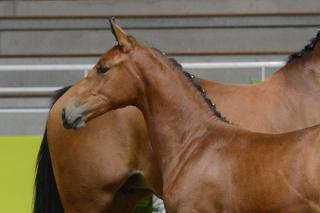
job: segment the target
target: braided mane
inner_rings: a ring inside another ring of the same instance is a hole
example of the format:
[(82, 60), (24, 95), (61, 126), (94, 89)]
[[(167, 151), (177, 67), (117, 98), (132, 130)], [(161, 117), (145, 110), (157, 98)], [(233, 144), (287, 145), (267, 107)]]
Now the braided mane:
[[(196, 77), (183, 69), (183, 67), (176, 59), (172, 58), (165, 58), (169, 60), (169, 62), (179, 70), (183, 72), (183, 73), (193, 85), (199, 92), (200, 94), (204, 99), (215, 116), (224, 122), (230, 123), (225, 117), (221, 115), (221, 114), (217, 109), (215, 104), (211, 101), (207, 95), (206, 91), (204, 90), (200, 84), (196, 79)], [(155, 48), (151, 48), (163, 56), (165, 56), (165, 54), (159, 50)]]
[(313, 51), (315, 47), (318, 43), (320, 40), (320, 31), (318, 31), (317, 36), (310, 40), (309, 44), (305, 46), (302, 50), (293, 54), (289, 56), (288, 61), (289, 62), (291, 62), (309, 53)]

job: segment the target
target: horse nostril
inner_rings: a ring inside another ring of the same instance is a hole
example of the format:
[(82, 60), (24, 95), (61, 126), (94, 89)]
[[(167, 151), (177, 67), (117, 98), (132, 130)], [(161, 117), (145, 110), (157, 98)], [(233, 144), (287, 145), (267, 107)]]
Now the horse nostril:
[(64, 128), (69, 129), (73, 128), (72, 127), (72, 124), (69, 123), (66, 118), (66, 111), (64, 107), (62, 110), (61, 116), (62, 118), (62, 123), (64, 127)]
[(62, 120), (65, 121), (66, 117), (66, 111), (64, 107), (62, 110)]

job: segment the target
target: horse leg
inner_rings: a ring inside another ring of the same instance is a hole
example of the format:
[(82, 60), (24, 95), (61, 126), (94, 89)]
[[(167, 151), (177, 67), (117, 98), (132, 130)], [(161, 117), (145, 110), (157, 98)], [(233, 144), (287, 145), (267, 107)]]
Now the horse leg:
[(86, 199), (80, 198), (74, 199), (74, 197), (66, 199), (63, 199), (64, 213), (104, 213), (109, 212), (108, 209), (112, 202), (113, 195), (111, 194), (101, 194), (99, 195), (98, 193), (96, 194), (87, 195), (93, 199), (89, 199), (85, 198)]
[(137, 203), (148, 196), (152, 195), (150, 194), (152, 193), (148, 190), (134, 190), (127, 192), (129, 191), (123, 192), (125, 191), (119, 191), (114, 198), (114, 199), (107, 211), (109, 213), (121, 213), (119, 212), (129, 213), (133, 212)]
[(118, 191), (114, 197), (114, 198), (108, 210), (113, 213), (124, 212), (128, 213), (133, 212), (137, 203), (148, 196), (151, 196), (151, 192), (146, 185), (146, 184), (144, 179), (145, 178), (138, 173), (137, 174), (133, 174), (126, 182)]

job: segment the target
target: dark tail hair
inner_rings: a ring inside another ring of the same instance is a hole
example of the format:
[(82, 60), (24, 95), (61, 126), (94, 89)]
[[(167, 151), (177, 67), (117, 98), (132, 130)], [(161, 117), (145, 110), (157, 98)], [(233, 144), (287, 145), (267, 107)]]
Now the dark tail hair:
[[(47, 130), (45, 129), (41, 145), (39, 150), (36, 167), (36, 172), (34, 196), (34, 200), (33, 213), (62, 213), (64, 212), (58, 191), (55, 179), (53, 172), (52, 164), (49, 150), (47, 136)], [(51, 108), (55, 102), (72, 86), (68, 86), (55, 92), (54, 96), (52, 97), (52, 101)]]

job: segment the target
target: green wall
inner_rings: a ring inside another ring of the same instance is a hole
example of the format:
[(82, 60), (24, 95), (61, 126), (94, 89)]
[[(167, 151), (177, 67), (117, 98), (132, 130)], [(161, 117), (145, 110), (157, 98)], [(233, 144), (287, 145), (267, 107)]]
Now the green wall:
[(41, 137), (30, 136), (22, 137), (0, 137), (0, 169), (1, 167), (0, 176), (0, 213), (31, 213), (32, 209), (33, 191), (33, 186), (35, 170), (35, 162), (37, 154), (41, 141)]
[[(35, 164), (38, 151), (42, 137), (38, 136), (13, 136), (11, 137), (0, 137), (0, 166), (1, 170), (0, 175), (0, 213), (32, 213), (33, 189), (35, 170)], [(148, 198), (137, 206), (135, 213), (144, 213), (151, 212), (151, 198)]]

